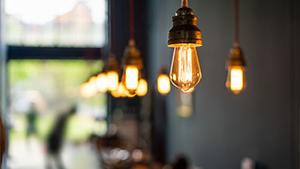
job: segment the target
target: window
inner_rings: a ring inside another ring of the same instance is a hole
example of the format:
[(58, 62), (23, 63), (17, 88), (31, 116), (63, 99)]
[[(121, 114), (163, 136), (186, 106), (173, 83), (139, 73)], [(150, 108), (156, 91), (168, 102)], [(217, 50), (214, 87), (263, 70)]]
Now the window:
[[(102, 48), (106, 45), (107, 25), (107, 0), (5, 0), (5, 24), (6, 28), (5, 36), (8, 47), (7, 53), (8, 63), (9, 93), (9, 108), (11, 125), (9, 143), (9, 154), (8, 167), (12, 169), (23, 168), (46, 168), (48, 163), (47, 140), (56, 123), (59, 116), (74, 103), (77, 107), (76, 114), (68, 120), (64, 138), (65, 142), (62, 152), (63, 162), (66, 168), (99, 168), (97, 156), (93, 150), (85, 144), (76, 146), (71, 144), (85, 142), (92, 134), (101, 135), (105, 134), (107, 130), (107, 102), (105, 94), (98, 94), (90, 98), (84, 98), (80, 96), (80, 84), (85, 81), (88, 76), (101, 70), (104, 62), (100, 61)], [(30, 123), (35, 125), (35, 133), (32, 139), (28, 134)], [(30, 122), (28, 114), (32, 111), (33, 106), (36, 113), (34, 122)]]
[[(64, 138), (65, 142), (69, 143), (87, 141), (91, 134), (102, 135), (107, 131), (106, 116), (106, 94), (99, 94), (90, 98), (85, 98), (80, 96), (80, 86), (87, 76), (87, 69), (91, 73), (96, 71), (104, 65), (101, 61), (64, 60), (11, 60), (8, 65), (9, 80), (10, 86), (10, 114), (11, 124), (9, 150), (10, 161), (9, 168), (37, 168), (42, 169), (46, 166), (47, 160), (47, 153), (43, 152), (43, 147), (47, 147), (47, 140), (59, 117), (75, 103), (77, 107), (77, 113), (68, 120), (66, 131)], [(62, 149), (64, 154), (70, 157), (76, 157), (70, 152), (75, 149)], [(35, 120), (30, 120), (32, 109), (34, 105), (35, 115)], [(72, 165), (73, 163), (67, 159), (63, 159), (66, 165)], [(86, 166), (81, 167), (86, 169)]]
[(106, 32), (107, 10), (106, 0), (6, 0), (5, 6), (6, 18), (6, 32), (7, 42), (9, 45), (26, 46), (52, 46), (75, 47), (79, 46), (92, 47), (100, 47), (104, 46), (106, 39)]

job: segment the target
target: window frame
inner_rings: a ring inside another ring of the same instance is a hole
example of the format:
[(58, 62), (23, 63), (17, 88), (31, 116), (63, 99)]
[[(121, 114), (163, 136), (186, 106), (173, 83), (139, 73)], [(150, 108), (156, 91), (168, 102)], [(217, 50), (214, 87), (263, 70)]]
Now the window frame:
[(106, 47), (93, 48), (87, 47), (40, 47), (26, 46), (22, 46), (8, 45), (7, 48), (7, 60), (22, 59), (38, 59), (45, 60), (54, 59), (61, 60), (59, 59), (70, 60), (78, 59), (81, 60), (92, 60), (103, 59), (102, 54)]

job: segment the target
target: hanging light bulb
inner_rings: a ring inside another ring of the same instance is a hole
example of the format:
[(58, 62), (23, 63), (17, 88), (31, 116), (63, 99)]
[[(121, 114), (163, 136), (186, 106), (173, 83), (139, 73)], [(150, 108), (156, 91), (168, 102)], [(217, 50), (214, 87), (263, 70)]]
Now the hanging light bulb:
[(229, 60), (227, 64), (227, 69), (228, 73), (226, 82), (226, 86), (231, 92), (235, 94), (239, 94), (242, 90), (244, 90), (246, 86), (245, 73), (245, 68), (246, 64), (244, 59), (243, 54), (239, 46), (237, 45), (231, 49), (230, 52), (229, 56)]
[(117, 90), (119, 81), (119, 75), (117, 71), (110, 71), (108, 72), (107, 73), (107, 86), (109, 91), (112, 91)]
[(170, 81), (169, 77), (164, 69), (163, 68), (158, 76), (157, 81), (157, 89), (160, 94), (165, 95), (169, 93), (171, 89)]
[(233, 49), (232, 47), (229, 54), (229, 59), (226, 66), (227, 71), (228, 71), (226, 83), (226, 87), (234, 94), (238, 94), (245, 89), (246, 85), (245, 70), (246, 64), (243, 53), (240, 47), (239, 32), (239, 20), (240, 16), (239, 9), (239, 0), (234, 0), (235, 8), (235, 33)]
[(118, 91), (118, 89), (113, 91), (112, 90), (111, 94), (114, 98), (118, 98), (121, 97)]
[(127, 97), (127, 93), (126, 88), (123, 83), (120, 83), (119, 87), (118, 88), (118, 93), (120, 96), (121, 97)]
[(120, 97), (128, 97), (129, 93), (126, 88), (124, 84), (124, 83), (121, 82), (118, 89), (118, 93), (120, 94)]
[(113, 91), (117, 90), (119, 85), (119, 80), (118, 63), (116, 57), (112, 54), (111, 53), (108, 59), (108, 64), (106, 72), (107, 84), (107, 89), (112, 92)]
[(199, 83), (202, 77), (201, 71), (196, 48), (202, 46), (202, 37), (201, 32), (197, 26), (198, 21), (197, 16), (195, 16), (191, 8), (188, 7), (188, 0), (182, 0), (182, 7), (176, 11), (176, 15), (173, 18), (173, 26), (169, 32), (169, 37), (168, 46), (174, 48), (172, 62), (169, 76), (173, 85), (180, 89), (184, 92), (191, 92), (194, 87)]
[(96, 80), (97, 82), (97, 76), (93, 76), (89, 79), (88, 84), (90, 88), (92, 92), (93, 91), (94, 94), (96, 94), (98, 90), (97, 87), (98, 89), (97, 85)]
[(111, 94), (112, 96), (116, 98), (123, 97), (122, 94), (122, 90), (126, 88), (125, 87), (122, 83), (123, 82), (119, 82), (118, 85), (118, 86), (117, 90), (112, 91)]
[(96, 83), (96, 77), (94, 76), (92, 76), (87, 82), (83, 83), (80, 87), (80, 92), (81, 96), (86, 98), (94, 96), (97, 92)]
[(146, 80), (144, 79), (140, 79), (139, 82), (138, 87), (136, 91), (136, 94), (139, 96), (145, 96), (147, 93), (148, 89), (148, 85)]
[(102, 72), (96, 77), (95, 82), (95, 83), (97, 91), (102, 92), (100, 93), (105, 93), (107, 90), (107, 86), (108, 88), (107, 83), (107, 77), (105, 72)]
[(80, 92), (81, 96), (87, 98), (93, 96), (95, 93), (94, 94), (95, 90), (91, 87), (93, 86), (89, 85), (89, 83), (83, 83), (80, 87)]
[(129, 42), (129, 46), (125, 49), (124, 55), (124, 59), (123, 64), (124, 62), (123, 73), (123, 80), (122, 80), (126, 88), (130, 94), (134, 94), (136, 90), (138, 87), (138, 85), (140, 77), (140, 70), (141, 70), (143, 66), (142, 63), (142, 59), (141, 59), (139, 50), (136, 48), (134, 40), (130, 40)]

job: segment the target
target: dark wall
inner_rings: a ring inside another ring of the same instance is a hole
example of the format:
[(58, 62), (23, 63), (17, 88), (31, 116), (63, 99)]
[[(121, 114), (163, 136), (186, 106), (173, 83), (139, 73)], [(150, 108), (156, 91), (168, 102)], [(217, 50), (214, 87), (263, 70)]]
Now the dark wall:
[(295, 142), (296, 142), (298, 146), (294, 151), (298, 152), (297, 156), (294, 158), (299, 161), (297, 161), (298, 169), (300, 166), (300, 116), (300, 49), (299, 51), (300, 42), (300, 1), (296, 0), (293, 0), (292, 3), (293, 10), (292, 11), (292, 42), (293, 44), (292, 49), (292, 53), (293, 59), (292, 57), (293, 71), (292, 69), (294, 83), (294, 87), (292, 93), (294, 97), (294, 103), (293, 107), (295, 112), (296, 112), (294, 118), (296, 122), (294, 128), (295, 126), (295, 133), (297, 133), (295, 137)]
[[(297, 127), (295, 117), (299, 117), (296, 113), (299, 109), (299, 44), (299, 32), (300, 28), (299, 21), (299, 2), (295, 0), (245, 0), (241, 1), (241, 45), (248, 63), (247, 72), (247, 90), (236, 97), (228, 92), (224, 86), (226, 74), (225, 65), (233, 39), (233, 0), (228, 0), (191, 0), (191, 6), (199, 17), (199, 26), (203, 33), (204, 46), (198, 49), (203, 76), (202, 80), (194, 93), (195, 102), (193, 116), (188, 119), (182, 119), (176, 115), (175, 87), (168, 97), (168, 148), (168, 159), (172, 161), (177, 153), (185, 153), (190, 157), (193, 163), (206, 169), (216, 169), (220, 168), (233, 169), (240, 169), (240, 161), (245, 157), (250, 157), (263, 163), (272, 169), (296, 169), (295, 163), (296, 155), (296, 137)], [(149, 5), (150, 10), (149, 25), (149, 57), (151, 77), (153, 82), (161, 65), (169, 65), (171, 61), (172, 50), (167, 48), (167, 34), (171, 24), (171, 17), (180, 5), (180, 0), (150, 0)]]

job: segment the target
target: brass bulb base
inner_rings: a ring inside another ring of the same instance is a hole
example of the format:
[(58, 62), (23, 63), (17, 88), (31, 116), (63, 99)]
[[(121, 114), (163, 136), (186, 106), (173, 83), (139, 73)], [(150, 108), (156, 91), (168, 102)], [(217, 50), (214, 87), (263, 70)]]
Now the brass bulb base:
[(200, 30), (197, 25), (198, 23), (198, 19), (196, 15), (194, 15), (193, 10), (187, 6), (183, 6), (177, 10), (175, 16), (172, 17), (173, 22), (173, 26), (170, 30), (169, 33), (168, 46), (171, 47), (175, 47), (179, 44), (191, 44), (195, 46), (202, 46), (202, 34)]
[(112, 53), (109, 54), (109, 55), (107, 67), (107, 71), (118, 71), (118, 62), (115, 55)]
[(139, 70), (143, 68), (143, 65), (142, 60), (140, 55), (140, 51), (136, 48), (135, 43), (135, 41), (130, 39), (129, 44), (126, 48), (124, 52), (124, 57), (123, 64), (124, 66), (129, 65), (135, 65), (137, 66)]
[(245, 67), (246, 65), (246, 61), (245, 61), (243, 53), (239, 45), (235, 44), (233, 48), (230, 49), (229, 58), (229, 59), (226, 66), (228, 69), (228, 67), (237, 66), (241, 66)]

